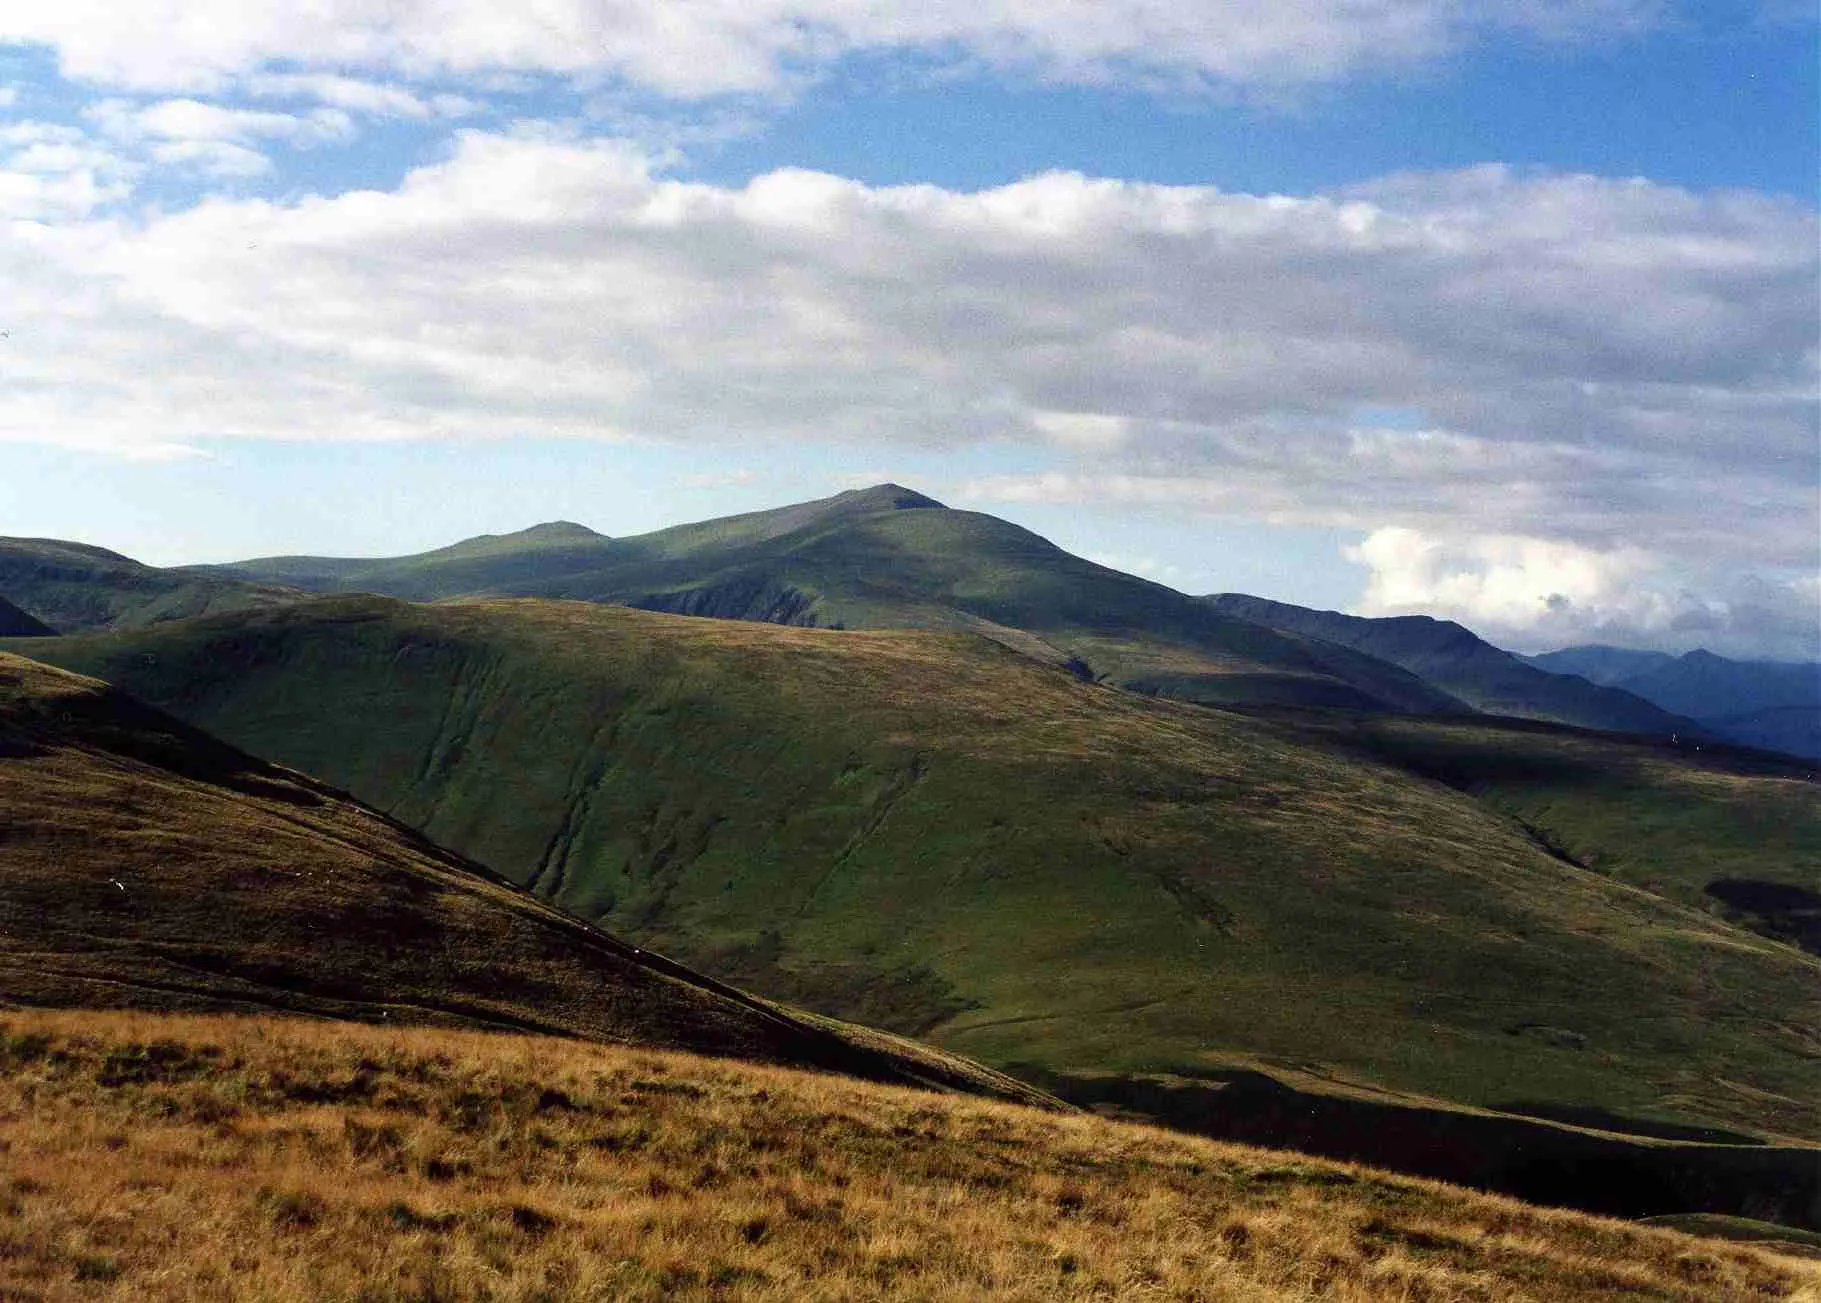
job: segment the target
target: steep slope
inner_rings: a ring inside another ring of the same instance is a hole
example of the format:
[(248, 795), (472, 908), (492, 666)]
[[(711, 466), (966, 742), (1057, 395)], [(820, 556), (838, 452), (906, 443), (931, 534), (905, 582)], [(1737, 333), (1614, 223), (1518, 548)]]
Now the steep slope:
[(1532, 664), (1557, 673), (1574, 674), (1623, 689), (1664, 709), (1692, 718), (1715, 735), (1743, 743), (1821, 760), (1821, 664), (1806, 662), (1737, 661), (1698, 649), (1680, 656), (1584, 646), (1528, 658)]
[(956, 511), (903, 486), (886, 484), (794, 506), (669, 529), (634, 538), (579, 537), (576, 526), (546, 526), (498, 539), (473, 540), (435, 553), (386, 561), (338, 562), (286, 557), (205, 572), (333, 591), (375, 591), (412, 600), (501, 595), (570, 598), (718, 618), (855, 628), (933, 628), (981, 632), (1024, 652), (1142, 692), (1220, 703), (1283, 703), (1375, 709), (1463, 711), (1463, 703), (1395, 666), (1343, 647), (1269, 630), (1218, 613), (1174, 590), (1079, 559), (1020, 527), (987, 515)]
[(1493, 646), (1458, 624), (1423, 616), (1368, 618), (1315, 610), (1241, 594), (1222, 594), (1203, 599), (1217, 610), (1264, 625), (1334, 642), (1396, 664), (1486, 713), (1542, 720), (1591, 728), (1661, 736), (1699, 731), (1692, 722), (1626, 692), (1539, 670), (1518, 656)]
[(0, 652), (0, 1003), (182, 1010), (285, 1011), (341, 1018), (506, 1028), (694, 1050), (862, 1073), (885, 1080), (945, 1082), (1020, 1096), (1026, 1092), (967, 1064), (856, 1030), (848, 1035), (721, 986), (583, 924), (316, 781), (263, 764), (91, 680)]
[(30, 637), (54, 635), (56, 631), (7, 600), (0, 598), (0, 637)]
[(170, 619), (277, 604), (297, 597), (299, 592), (268, 584), (148, 566), (106, 549), (56, 540), (0, 538), (0, 593), (42, 623), (67, 633), (102, 628), (129, 628)]
[[(1666, 900), (1553, 854), (1531, 830), (1402, 757), (1311, 733), (1306, 719), (1276, 722), (1109, 692), (967, 634), (843, 632), (671, 617), (581, 603), (517, 602), (416, 607), (376, 598), (339, 598), (104, 637), (33, 642), (37, 655), (116, 677), (134, 692), (249, 747), (318, 773), (582, 915), (766, 993), (914, 1032), (1000, 1065), (1192, 1076), (1271, 1065), (1475, 1104), (1596, 1109), (1630, 1130), (1670, 1123), (1821, 1137), (1821, 960), (1715, 916), (1700, 902)], [(1813, 791), (1790, 774), (1736, 772), (1726, 782), (1815, 809)], [(1815, 873), (1814, 848), (1798, 840), (1765, 853), (1807, 855), (1792, 871)], [(1620, 810), (1606, 836), (1629, 835)]]

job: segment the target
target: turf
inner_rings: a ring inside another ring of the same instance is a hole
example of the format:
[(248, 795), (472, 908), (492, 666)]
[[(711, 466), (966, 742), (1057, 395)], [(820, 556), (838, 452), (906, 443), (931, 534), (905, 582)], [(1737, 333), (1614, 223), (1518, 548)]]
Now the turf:
[[(245, 747), (319, 774), (585, 917), (713, 972), (836, 1014), (866, 1016), (997, 1065), (1192, 1076), (1234, 1062), (1553, 1117), (1584, 1109), (1629, 1128), (1705, 1127), (1804, 1140), (1821, 1139), (1821, 960), (1718, 915), (1707, 902), (1554, 852), (1535, 828), (1412, 759), (1306, 726), (1115, 693), (971, 635), (920, 632), (844, 632), (672, 617), (578, 603), (512, 602), (417, 607), (371, 598), (341, 598), (100, 638), (33, 642), (36, 654), (104, 675)], [(1732, 793), (1679, 835), (1732, 847), (1738, 873), (1814, 872), (1802, 835), (1752, 856), (1752, 833), (1735, 828), (1737, 794), (1812, 817), (1814, 791), (1790, 772), (1710, 762), (1646, 799), (1613, 799), (1587, 825), (1615, 856), (1661, 805), (1700, 806), (1711, 780)], [(1630, 753), (1575, 734), (1585, 752), (1557, 765), (1563, 793)]]
[(10, 1296), (45, 1300), (498, 1300), (502, 1303), (589, 1299), (816, 1303), (860, 1299), (1001, 1303), (1120, 1298), (1282, 1303), (1320, 1298), (1349, 1303), (1558, 1303), (1799, 1303), (1821, 1289), (1821, 1267), (1768, 1249), (1528, 1206), (1428, 1182), (1109, 1122), (720, 1060), (513, 1036), (246, 1019), (0, 1013), (0, 1275)]

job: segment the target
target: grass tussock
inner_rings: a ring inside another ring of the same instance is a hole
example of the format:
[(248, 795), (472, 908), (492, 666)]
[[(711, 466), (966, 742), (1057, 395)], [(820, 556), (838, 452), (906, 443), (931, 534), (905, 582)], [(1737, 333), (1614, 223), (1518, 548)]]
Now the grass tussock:
[(254, 1298), (275, 1300), (848, 1299), (1445, 1300), (1821, 1300), (1821, 1266), (1740, 1246), (1560, 1212), (1357, 1168), (1187, 1138), (1141, 1127), (717, 1060), (545, 1039), (285, 1020), (17, 1012), (0, 1016), (0, 1296), (9, 1300)]

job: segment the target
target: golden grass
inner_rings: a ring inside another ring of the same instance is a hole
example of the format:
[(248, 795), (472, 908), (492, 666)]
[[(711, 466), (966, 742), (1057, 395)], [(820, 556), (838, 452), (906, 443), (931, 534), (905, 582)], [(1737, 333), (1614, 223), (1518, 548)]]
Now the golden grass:
[(0, 1016), (0, 1299), (420, 1300), (695, 1299), (796, 1300), (1485, 1300), (1821, 1300), (1821, 1266), (1753, 1249), (1522, 1204), (1354, 1167), (1189, 1138), (1137, 1126), (719, 1060), (535, 1038), (276, 1019), (12, 1011)]

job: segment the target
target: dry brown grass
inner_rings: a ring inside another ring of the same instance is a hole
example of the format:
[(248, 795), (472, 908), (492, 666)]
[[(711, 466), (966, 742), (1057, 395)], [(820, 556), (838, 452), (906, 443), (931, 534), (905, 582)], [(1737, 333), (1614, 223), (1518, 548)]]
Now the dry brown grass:
[(535, 1038), (274, 1019), (12, 1011), (0, 1017), (0, 1299), (892, 1299), (1423, 1300), (1821, 1300), (1821, 1267), (1761, 1251), (1527, 1205), (1352, 1167), (1187, 1138), (1141, 1127), (724, 1061)]

